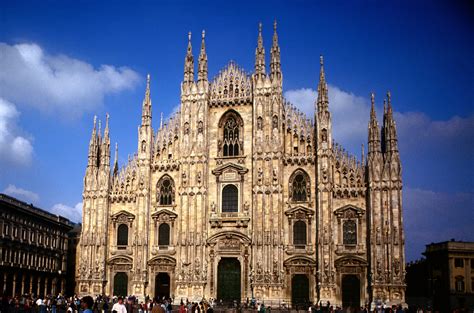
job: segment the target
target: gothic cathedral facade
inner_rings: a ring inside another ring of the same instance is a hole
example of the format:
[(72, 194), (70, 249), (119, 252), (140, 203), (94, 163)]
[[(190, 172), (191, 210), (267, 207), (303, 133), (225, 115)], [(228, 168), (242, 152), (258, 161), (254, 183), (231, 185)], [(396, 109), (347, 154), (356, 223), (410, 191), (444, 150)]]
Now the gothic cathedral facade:
[(326, 302), (336, 305), (362, 305), (378, 301), (403, 304), (405, 296), (405, 259), (402, 211), (402, 187), (400, 158), (390, 96), (385, 101), (382, 127), (377, 122), (373, 93), (368, 134), (368, 152), (358, 160), (333, 141), (331, 113), (322, 56), (314, 118), (310, 119), (283, 98), (280, 52), (275, 23), (268, 74), (265, 63), (265, 52), (260, 25), (253, 74), (247, 74), (233, 62), (229, 63), (212, 81), (208, 81), (208, 64), (203, 31), (196, 78), (190, 34), (185, 62), (180, 109), (155, 132), (152, 126), (152, 107), (149, 75), (142, 107), (141, 124), (138, 129), (137, 153), (120, 169), (115, 148), (115, 162), (111, 168), (108, 116), (103, 134), (94, 124), (90, 142), (83, 194), (83, 223), (77, 257), (77, 294), (135, 295), (155, 297), (172, 296), (175, 302), (205, 298), (244, 301), (251, 298), (260, 299), (269, 305)]

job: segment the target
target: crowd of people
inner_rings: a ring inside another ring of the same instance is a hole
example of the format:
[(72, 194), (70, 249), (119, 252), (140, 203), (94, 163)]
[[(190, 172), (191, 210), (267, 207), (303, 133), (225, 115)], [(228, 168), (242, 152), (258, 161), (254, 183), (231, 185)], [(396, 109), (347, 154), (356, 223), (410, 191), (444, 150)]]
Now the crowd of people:
[[(198, 302), (191, 302), (186, 299), (181, 301), (179, 305), (173, 305), (173, 300), (169, 298), (157, 299), (146, 298), (143, 302), (133, 296), (125, 297), (108, 297), (99, 295), (95, 297), (87, 296), (80, 298), (76, 296), (70, 297), (65, 297), (60, 294), (56, 296), (35, 297), (34, 295), (27, 295), (11, 297), (2, 295), (0, 303), (0, 313), (28, 313), (32, 312), (37, 313), (215, 313), (223, 313), (231, 309), (235, 312), (247, 312), (270, 313), (272, 311), (285, 313), (289, 313), (291, 309), (284, 305), (277, 308), (273, 308), (257, 301), (248, 301), (242, 304), (235, 301), (231, 303), (223, 303), (222, 301), (206, 300), (204, 299)], [(404, 309), (400, 306), (384, 307), (377, 307), (371, 311), (368, 307), (352, 308), (342, 308), (333, 306), (328, 303), (324, 305), (308, 305), (304, 307), (299, 307), (297, 312), (318, 313), (364, 313), (368, 312), (385, 313), (403, 313), (407, 312), (422, 313), (434, 313), (439, 312), (428, 309), (416, 308)], [(454, 313), (461, 312), (466, 311), (454, 311)]]

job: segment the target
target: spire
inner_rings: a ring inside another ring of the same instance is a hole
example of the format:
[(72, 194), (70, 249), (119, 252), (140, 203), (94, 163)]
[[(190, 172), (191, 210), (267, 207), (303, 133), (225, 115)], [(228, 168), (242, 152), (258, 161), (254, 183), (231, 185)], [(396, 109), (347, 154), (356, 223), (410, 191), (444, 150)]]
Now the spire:
[(327, 84), (325, 80), (324, 63), (323, 57), (321, 54), (320, 59), (320, 73), (319, 82), (317, 90), (318, 91), (317, 104), (317, 108), (318, 112), (324, 111), (328, 111), (328, 89)]
[(384, 153), (398, 151), (396, 128), (395, 122), (393, 116), (393, 110), (391, 100), (391, 94), (389, 90), (387, 93), (387, 98), (386, 103), (384, 100), (384, 122), (382, 134), (383, 138), (382, 142), (383, 148)]
[(88, 167), (91, 166), (97, 166), (98, 161), (97, 158), (98, 147), (97, 144), (97, 132), (96, 127), (97, 121), (97, 117), (98, 116), (94, 115), (93, 123), (93, 127), (90, 141), (89, 145), (88, 158)]
[(160, 129), (162, 129), (163, 125), (163, 112), (161, 112), (160, 119)]
[(205, 43), (205, 30), (203, 30), (202, 33), (201, 52), (200, 50), (198, 69), (198, 82), (205, 81), (207, 81), (208, 77), (208, 66), (206, 50)]
[(151, 109), (152, 103), (150, 95), (150, 78), (151, 80), (150, 74), (147, 74), (147, 78), (145, 94), (142, 106), (142, 126), (150, 126), (151, 124), (151, 120), (152, 114)]
[(113, 176), (116, 177), (118, 173), (118, 143), (116, 143), (115, 146), (114, 164), (113, 169)]
[(255, 74), (257, 78), (259, 78), (265, 75), (265, 51), (263, 46), (262, 27), (262, 23), (259, 23), (259, 27), (258, 42), (255, 54)]
[(191, 37), (191, 32), (189, 32), (188, 35), (188, 42), (187, 53), (185, 59), (184, 76), (184, 80), (182, 81), (186, 84), (194, 81), (194, 60), (192, 52)]
[(278, 42), (277, 26), (277, 22), (275, 19), (274, 24), (274, 26), (273, 43), (271, 51), (271, 62), (270, 66), (271, 72), (271, 78), (274, 79), (280, 79), (281, 77), (281, 73), (280, 52), (280, 48)]
[(368, 129), (368, 152), (369, 156), (374, 153), (377, 152), (381, 152), (380, 137), (380, 131), (376, 115), (375, 108), (375, 96), (373, 92), (371, 94), (371, 108), (370, 119)]
[(104, 143), (108, 142), (110, 141), (109, 136), (109, 115), (110, 114), (106, 113), (106, 123), (104, 131)]

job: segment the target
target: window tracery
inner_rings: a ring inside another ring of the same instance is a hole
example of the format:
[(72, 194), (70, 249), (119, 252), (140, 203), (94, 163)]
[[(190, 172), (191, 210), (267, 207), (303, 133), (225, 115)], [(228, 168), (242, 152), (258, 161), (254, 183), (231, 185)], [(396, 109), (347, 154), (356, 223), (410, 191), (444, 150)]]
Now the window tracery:
[(310, 195), (310, 183), (308, 175), (302, 170), (298, 170), (290, 177), (290, 184), (289, 189), (290, 193), (289, 198), (294, 202), (305, 202), (309, 201)]
[(159, 204), (164, 206), (167, 205), (173, 205), (174, 201), (174, 190), (175, 190), (173, 181), (170, 177), (166, 175), (160, 179), (157, 185), (157, 200)]
[(238, 189), (235, 185), (231, 184), (228, 184), (223, 188), (222, 193), (222, 212), (225, 213), (234, 212), (238, 212)]

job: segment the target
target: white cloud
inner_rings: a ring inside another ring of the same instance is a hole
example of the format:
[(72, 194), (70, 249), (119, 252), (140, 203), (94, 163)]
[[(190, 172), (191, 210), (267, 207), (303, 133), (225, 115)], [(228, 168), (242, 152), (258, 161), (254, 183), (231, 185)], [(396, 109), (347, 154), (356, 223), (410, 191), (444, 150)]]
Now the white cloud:
[[(464, 118), (455, 116), (447, 120), (433, 120), (423, 112), (395, 112), (394, 117), (396, 122), (400, 148), (401, 153), (420, 153), (420, 149), (429, 150), (438, 150), (443, 153), (452, 153), (451, 157), (456, 157), (455, 153), (463, 153), (459, 148), (459, 144), (464, 142), (463, 149), (470, 149), (470, 154), (474, 156), (474, 147), (468, 142), (472, 142), (474, 135), (474, 115)], [(333, 138), (351, 152), (359, 156), (361, 144), (367, 145), (367, 129), (370, 112), (370, 102), (368, 98), (361, 97), (345, 91), (335, 86), (329, 85), (329, 104), (332, 115), (333, 128)], [(317, 96), (317, 91), (307, 88), (285, 91), (285, 98), (294, 104), (308, 116), (312, 117), (314, 113), (314, 106)], [(379, 124), (381, 126), (382, 107), (376, 108)], [(423, 143), (421, 148), (419, 142)]]
[[(369, 117), (370, 107), (368, 100), (364, 98), (345, 91), (333, 85), (328, 85), (328, 90), (330, 110), (332, 115), (333, 128), (333, 138), (339, 143), (343, 144), (345, 148), (354, 153), (360, 153), (360, 146), (367, 141), (367, 126)], [(310, 118), (314, 115), (315, 102), (317, 97), (317, 91), (309, 88), (301, 88), (303, 89), (289, 90), (285, 92), (285, 98), (295, 105)]]
[(60, 203), (56, 204), (49, 210), (51, 213), (59, 215), (67, 218), (73, 222), (77, 223), (82, 221), (82, 202), (79, 202), (73, 207)]
[(16, 187), (16, 186), (11, 184), (7, 186), (7, 188), (2, 192), (4, 193), (11, 196), (30, 203), (37, 204), (39, 201), (39, 195), (31, 191)]
[(410, 261), (421, 257), (421, 252), (424, 251), (424, 245), (433, 242), (445, 241), (453, 238), (457, 240), (474, 240), (472, 229), (472, 223), (468, 222), (474, 220), (474, 194), (470, 192), (465, 193), (457, 192), (459, 193), (438, 192), (417, 188), (410, 188), (408, 187), (404, 189), (404, 222), (406, 235), (407, 257)]
[(101, 65), (98, 69), (86, 62), (63, 55), (49, 55), (37, 44), (31, 43), (12, 45), (0, 42), (0, 84), (2, 88), (3, 97), (19, 105), (29, 105), (48, 112), (59, 112), (69, 116), (77, 115), (101, 105), (106, 94), (118, 92), (133, 88), (139, 79), (139, 75), (134, 71), (126, 67), (116, 67), (109, 65)]
[(31, 143), (31, 140), (19, 134), (21, 132), (16, 123), (17, 118), (20, 114), (16, 108), (15, 105), (4, 99), (0, 98), (0, 164), (4, 167), (12, 165), (30, 165), (33, 154), (33, 147)]

